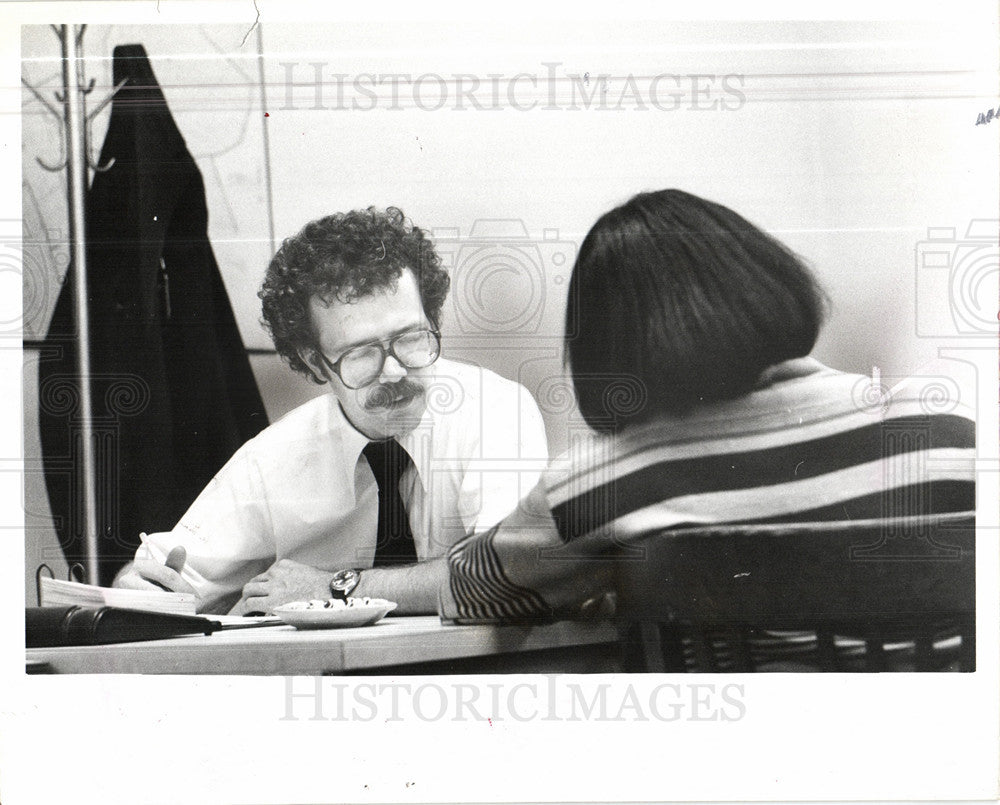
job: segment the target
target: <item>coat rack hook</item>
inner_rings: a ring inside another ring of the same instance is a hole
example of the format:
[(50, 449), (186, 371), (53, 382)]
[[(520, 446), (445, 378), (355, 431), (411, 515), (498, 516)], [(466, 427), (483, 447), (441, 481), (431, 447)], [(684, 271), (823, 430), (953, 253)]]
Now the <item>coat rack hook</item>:
[(66, 168), (68, 163), (68, 159), (64, 159), (62, 163), (54, 166), (47, 163), (40, 157), (36, 156), (36, 160), (42, 168), (50, 172), (60, 172)]
[[(60, 172), (66, 168), (68, 163), (68, 157), (65, 139), (65, 133), (61, 128), (59, 137), (61, 162), (54, 165), (47, 163), (40, 157), (36, 156), (36, 160), (41, 167), (47, 171), (52, 172)], [(32, 84), (22, 77), (21, 79), (22, 83), (46, 109), (48, 112), (61, 121), (62, 119), (62, 113), (45, 98)], [(63, 100), (57, 91), (56, 96), (62, 104)]]
[(91, 169), (98, 173), (104, 173), (111, 169), (115, 163), (115, 158), (111, 157), (104, 165), (100, 165), (88, 155), (87, 159), (88, 165)]
[[(111, 157), (103, 166), (93, 157), (91, 146), (93, 141), (92, 134), (92, 123), (94, 119), (114, 98), (122, 87), (127, 83), (128, 79), (124, 77), (103, 100), (92, 110), (85, 115), (85, 138), (87, 146), (86, 151), (87, 164), (94, 171), (100, 173), (107, 172), (115, 163), (115, 158)], [(90, 87), (89, 92), (93, 87), (93, 78)]]
[(114, 98), (123, 86), (128, 82), (128, 78), (123, 78), (113, 89), (94, 109), (87, 113), (86, 117), (88, 122), (91, 120), (105, 108)]
[[(21, 81), (24, 86), (28, 88), (37, 100), (42, 103), (51, 114), (61, 121), (62, 119), (62, 113), (55, 107), (30, 83), (22, 76)], [(60, 97), (60, 93), (56, 92), (55, 96), (62, 104), (65, 99)]]

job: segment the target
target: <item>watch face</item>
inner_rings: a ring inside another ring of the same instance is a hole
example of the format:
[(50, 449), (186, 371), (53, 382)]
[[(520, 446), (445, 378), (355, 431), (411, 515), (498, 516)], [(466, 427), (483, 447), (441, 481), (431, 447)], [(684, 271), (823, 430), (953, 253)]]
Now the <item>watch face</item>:
[(335, 574), (330, 583), (331, 591), (335, 594), (346, 597), (354, 588), (357, 585), (360, 575), (356, 570), (346, 569)]

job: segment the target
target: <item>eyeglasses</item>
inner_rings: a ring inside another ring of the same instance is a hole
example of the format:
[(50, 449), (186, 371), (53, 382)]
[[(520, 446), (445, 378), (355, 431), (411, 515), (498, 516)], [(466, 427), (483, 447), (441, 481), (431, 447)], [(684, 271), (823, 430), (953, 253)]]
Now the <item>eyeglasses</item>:
[(403, 333), (385, 341), (367, 344), (352, 348), (343, 354), (335, 362), (331, 362), (321, 350), (317, 351), (325, 365), (338, 376), (347, 388), (356, 389), (369, 385), (381, 374), (388, 355), (392, 355), (406, 369), (420, 369), (432, 365), (440, 355), (440, 333), (436, 330), (422, 329)]

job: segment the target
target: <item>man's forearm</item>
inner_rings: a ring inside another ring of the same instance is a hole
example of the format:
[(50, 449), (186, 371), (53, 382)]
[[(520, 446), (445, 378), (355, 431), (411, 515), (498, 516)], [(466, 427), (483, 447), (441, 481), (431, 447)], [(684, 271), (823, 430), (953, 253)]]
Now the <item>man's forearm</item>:
[(357, 597), (382, 598), (398, 602), (398, 606), (394, 613), (402, 615), (436, 614), (438, 609), (438, 590), (448, 579), (448, 565), (445, 556), (411, 565), (395, 568), (375, 568), (362, 570), (360, 580), (351, 595)]

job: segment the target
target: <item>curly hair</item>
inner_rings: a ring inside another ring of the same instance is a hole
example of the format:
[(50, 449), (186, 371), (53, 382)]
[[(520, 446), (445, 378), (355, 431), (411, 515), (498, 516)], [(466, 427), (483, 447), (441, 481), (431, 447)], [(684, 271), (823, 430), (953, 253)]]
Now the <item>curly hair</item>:
[(326, 301), (348, 302), (386, 288), (395, 288), (404, 268), (410, 268), (416, 277), (425, 314), (436, 329), (440, 326), (441, 309), (448, 292), (450, 280), (426, 232), (412, 225), (400, 209), (391, 206), (384, 210), (369, 206), (366, 210), (337, 213), (309, 223), (297, 234), (286, 239), (269, 263), (259, 297), (262, 301), (262, 325), (269, 332), (277, 350), (293, 370), (304, 374), (318, 384), (325, 383), (301, 357), (301, 351), (316, 351), (317, 343), (309, 311), (310, 298), (317, 296)]

